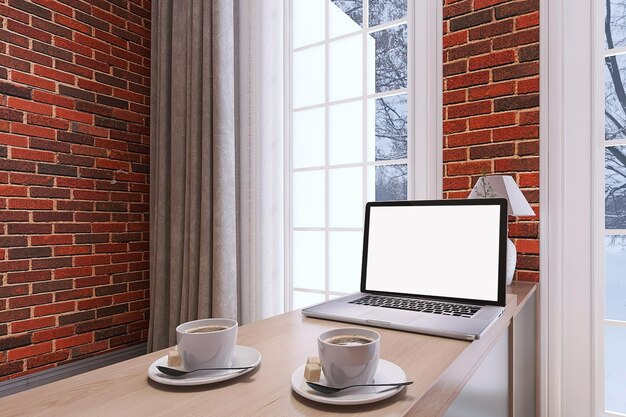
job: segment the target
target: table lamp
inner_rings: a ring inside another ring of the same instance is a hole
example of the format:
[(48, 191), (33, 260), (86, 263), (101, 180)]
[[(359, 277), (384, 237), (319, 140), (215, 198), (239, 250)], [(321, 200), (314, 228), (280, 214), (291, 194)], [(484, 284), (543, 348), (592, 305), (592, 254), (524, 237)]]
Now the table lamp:
[[(478, 198), (503, 197), (508, 200), (508, 215), (515, 216), (536, 216), (533, 210), (512, 177), (507, 175), (486, 175), (479, 178), (471, 192), (468, 198)], [(511, 240), (507, 238), (506, 282), (509, 286), (513, 279), (516, 265), (517, 255), (515, 246)]]

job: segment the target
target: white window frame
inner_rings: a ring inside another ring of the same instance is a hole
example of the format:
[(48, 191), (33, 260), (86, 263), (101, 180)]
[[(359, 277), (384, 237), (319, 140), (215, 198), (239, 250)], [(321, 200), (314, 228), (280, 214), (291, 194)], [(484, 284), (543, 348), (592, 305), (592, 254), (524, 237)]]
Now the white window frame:
[[(443, 150), (442, 79), (442, 0), (424, 1), (408, 0), (407, 24), (415, 29), (408, 33), (408, 42), (415, 47), (407, 49), (408, 79), (408, 87), (407, 92), (409, 125), (407, 151), (407, 198), (412, 199), (441, 198), (442, 194)], [(293, 302), (292, 297), (294, 289), (292, 279), (292, 241), (293, 221), (291, 212), (292, 200), (291, 178), (293, 171), (291, 160), (291, 146), (292, 128), (290, 123), (292, 107), (290, 88), (292, 77), (291, 70), (292, 54), (291, 25), (292, 19), (291, 0), (285, 0), (285, 21), (289, 28), (285, 33), (285, 54), (284, 58), (285, 88), (284, 98), (285, 102), (285, 184), (285, 304), (291, 311)], [(325, 298), (336, 294), (328, 292), (328, 265), (326, 268)], [(373, 98), (390, 94), (369, 94), (365, 92), (364, 97)], [(394, 25), (396, 21), (377, 26), (382, 29)], [(353, 166), (374, 165), (368, 162)], [(326, 253), (328, 253), (328, 240), (326, 240)], [(368, 11), (364, 6), (363, 16)], [(334, 39), (338, 39), (351, 35), (345, 35)], [(325, 190), (328, 195), (328, 182)]]

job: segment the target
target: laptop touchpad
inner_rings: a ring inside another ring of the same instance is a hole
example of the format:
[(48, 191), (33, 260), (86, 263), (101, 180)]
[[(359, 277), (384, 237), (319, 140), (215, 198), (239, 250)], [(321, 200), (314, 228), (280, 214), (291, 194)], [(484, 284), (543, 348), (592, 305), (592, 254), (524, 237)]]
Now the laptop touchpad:
[(359, 316), (362, 318), (376, 320), (381, 321), (385, 321), (393, 323), (408, 323), (413, 322), (417, 320), (423, 316), (414, 312), (393, 309), (383, 308), (376, 308), (372, 308)]

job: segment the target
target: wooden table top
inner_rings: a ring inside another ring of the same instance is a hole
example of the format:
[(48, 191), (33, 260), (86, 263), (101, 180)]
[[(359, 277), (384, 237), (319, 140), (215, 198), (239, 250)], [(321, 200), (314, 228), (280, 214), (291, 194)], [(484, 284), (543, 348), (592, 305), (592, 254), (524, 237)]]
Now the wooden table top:
[(346, 406), (324, 405), (302, 398), (291, 390), (290, 382), (293, 371), (306, 362), (307, 356), (317, 355), (316, 336), (327, 329), (348, 326), (344, 323), (302, 317), (298, 310), (240, 327), (237, 344), (256, 348), (262, 355), (261, 365), (252, 372), (230, 380), (202, 386), (178, 387), (161, 385), (148, 379), (147, 370), (151, 362), (168, 353), (166, 349), (29, 390), (0, 399), (0, 415), (5, 416), (173, 416), (181, 417), (205, 416), (320, 416), (332, 413), (356, 416), (438, 416), (442, 415), (501, 334), (505, 331), (511, 318), (535, 290), (536, 285), (527, 283), (514, 283), (509, 289), (506, 311), (479, 341), (470, 342), (377, 328), (381, 335), (381, 357), (402, 367), (413, 384), (391, 398), (372, 404)]

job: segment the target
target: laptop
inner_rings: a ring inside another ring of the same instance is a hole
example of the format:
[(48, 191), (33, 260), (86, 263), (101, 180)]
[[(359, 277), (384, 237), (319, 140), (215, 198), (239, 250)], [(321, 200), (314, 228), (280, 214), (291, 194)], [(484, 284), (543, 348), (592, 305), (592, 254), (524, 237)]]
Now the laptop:
[(328, 301), (303, 309), (302, 313), (306, 316), (467, 340), (477, 340), (504, 310), (506, 293), (505, 272), (506, 268), (507, 200), (503, 198), (427, 200), (371, 202), (366, 203), (360, 292)]

